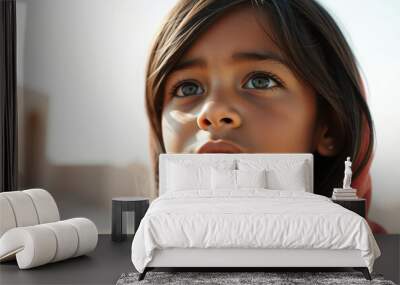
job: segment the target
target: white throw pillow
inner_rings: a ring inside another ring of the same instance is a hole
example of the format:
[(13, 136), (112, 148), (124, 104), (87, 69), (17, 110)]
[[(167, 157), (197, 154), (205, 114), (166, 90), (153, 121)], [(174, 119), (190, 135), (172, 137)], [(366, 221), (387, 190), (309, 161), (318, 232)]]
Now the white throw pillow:
[(168, 191), (181, 191), (197, 189), (210, 189), (210, 174), (211, 168), (202, 166), (187, 166), (180, 164), (170, 163), (168, 167), (168, 171), (167, 186)]
[(166, 167), (167, 168), (166, 187), (167, 191), (174, 191), (197, 190), (211, 190), (211, 168), (222, 169), (234, 169), (236, 164), (235, 160), (214, 160), (216, 161), (208, 160), (200, 161), (185, 159), (181, 159), (183, 160), (169, 161)]
[(211, 173), (211, 186), (213, 190), (237, 190), (241, 188), (266, 188), (266, 170), (250, 170), (252, 171), (242, 170), (218, 169), (212, 168)]
[(292, 168), (290, 168), (283, 170), (279, 170), (275, 169), (267, 170), (266, 174), (267, 180), (267, 189), (278, 190), (306, 191), (307, 187), (307, 181), (305, 173), (305, 164), (301, 163)]
[(236, 188), (236, 170), (228, 169), (220, 169), (212, 168), (211, 173), (211, 188), (214, 190), (222, 189), (229, 190), (235, 190)]
[(297, 160), (278, 159), (274, 160), (268, 159), (269, 160), (259, 159), (239, 159), (237, 163), (239, 170), (259, 170), (266, 169), (266, 173), (267, 189), (284, 190), (305, 191), (312, 188), (311, 185), (312, 181), (309, 181), (310, 173), (310, 168), (307, 160)]
[(267, 188), (267, 184), (266, 173), (265, 169), (261, 169), (263, 170), (235, 170), (236, 174), (237, 188)]

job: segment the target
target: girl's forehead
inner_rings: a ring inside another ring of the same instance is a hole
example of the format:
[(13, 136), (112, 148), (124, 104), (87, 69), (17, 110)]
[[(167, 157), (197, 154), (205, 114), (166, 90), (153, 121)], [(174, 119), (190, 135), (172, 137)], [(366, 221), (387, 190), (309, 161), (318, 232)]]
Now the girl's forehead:
[(260, 13), (249, 7), (238, 7), (228, 11), (222, 15), (199, 36), (184, 55), (183, 60), (195, 58), (202, 58), (208, 61), (212, 61), (216, 59), (230, 58), (232, 54), (243, 52), (268, 52), (277, 54), (283, 57), (283, 53), (281, 51), (271, 38), (274, 34), (271, 26), (268, 22), (267, 16)]

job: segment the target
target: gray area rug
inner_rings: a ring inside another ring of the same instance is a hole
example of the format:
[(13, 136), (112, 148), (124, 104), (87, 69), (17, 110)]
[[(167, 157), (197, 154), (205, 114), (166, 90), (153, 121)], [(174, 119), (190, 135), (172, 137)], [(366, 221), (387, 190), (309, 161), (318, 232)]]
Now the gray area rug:
[(191, 284), (221, 284), (225, 285), (238, 284), (281, 284), (285, 285), (298, 284), (326, 284), (330, 285), (337, 284), (385, 284), (396, 285), (391, 281), (385, 280), (381, 274), (371, 274), (372, 280), (370, 281), (365, 279), (361, 272), (161, 272), (151, 271), (146, 274), (145, 280), (137, 281), (139, 273), (123, 273), (116, 284), (121, 285), (146, 284), (155, 284), (159, 285), (168, 284), (176, 285)]

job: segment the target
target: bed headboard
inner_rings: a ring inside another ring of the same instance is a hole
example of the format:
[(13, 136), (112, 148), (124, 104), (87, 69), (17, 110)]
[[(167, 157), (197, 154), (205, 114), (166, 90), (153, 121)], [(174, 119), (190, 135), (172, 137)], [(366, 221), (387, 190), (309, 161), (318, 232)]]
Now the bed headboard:
[(258, 153), (239, 153), (235, 154), (221, 153), (205, 153), (201, 154), (160, 154), (159, 161), (159, 195), (163, 194), (166, 190), (167, 172), (168, 163), (176, 161), (186, 161), (188, 160), (196, 162), (208, 162), (212, 163), (219, 160), (227, 161), (228, 160), (236, 161), (240, 159), (247, 159), (245, 160), (253, 159), (259, 161), (261, 160), (273, 163), (279, 161), (288, 161), (299, 162), (303, 161), (306, 163), (308, 170), (307, 176), (309, 188), (305, 191), (313, 193), (313, 187), (314, 181), (313, 172), (313, 155), (310, 153), (276, 153), (272, 154)]

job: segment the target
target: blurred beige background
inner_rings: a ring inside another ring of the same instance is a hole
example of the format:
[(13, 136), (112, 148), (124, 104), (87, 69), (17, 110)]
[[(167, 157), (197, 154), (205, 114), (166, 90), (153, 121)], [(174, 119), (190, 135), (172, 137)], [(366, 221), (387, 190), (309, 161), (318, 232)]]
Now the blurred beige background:
[[(150, 178), (151, 173), (148, 148), (148, 126), (144, 106), (144, 73), (148, 50), (152, 39), (163, 18), (176, 0), (67, 0), (17, 0), (17, 43), (19, 126), (19, 170), (21, 188), (41, 187), (50, 191), (57, 201), (63, 219), (80, 216), (88, 217), (96, 223), (100, 233), (111, 233), (111, 197), (127, 195), (155, 197), (154, 185)], [(400, 158), (400, 114), (397, 110), (400, 101), (396, 84), (400, 75), (400, 58), (397, 53), (400, 48), (400, 2), (396, 0), (375, 1), (371, 0), (322, 0), (321, 4), (325, 4), (339, 22), (354, 49), (368, 82), (370, 107), (377, 127), (377, 149), (372, 169), (374, 190), (369, 217), (381, 224), (391, 233), (400, 233), (398, 218), (400, 214), (399, 168)]]

